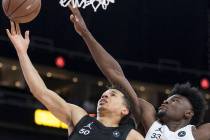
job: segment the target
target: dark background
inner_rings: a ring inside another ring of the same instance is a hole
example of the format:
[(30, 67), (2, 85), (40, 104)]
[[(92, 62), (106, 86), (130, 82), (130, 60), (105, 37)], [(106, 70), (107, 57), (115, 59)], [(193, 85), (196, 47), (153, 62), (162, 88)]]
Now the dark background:
[[(118, 59), (137, 61), (157, 64), (160, 59), (169, 59), (177, 61), (185, 68), (189, 68), (207, 70), (208, 59), (207, 58), (207, 37), (208, 32), (207, 11), (207, 1), (205, 0), (200, 1), (190, 0), (181, 1), (171, 0), (163, 0), (159, 1), (151, 0), (133, 0), (132, 2), (124, 1), (116, 1), (116, 4), (110, 4), (106, 12), (101, 9), (100, 8), (96, 14), (91, 7), (81, 11), (90, 30), (99, 42), (114, 56)], [(29, 24), (23, 25), (24, 29), (30, 29), (32, 37), (35, 36), (39, 36), (53, 40), (55, 48), (62, 49), (69, 51), (76, 51), (82, 53), (88, 53), (82, 40), (76, 33), (72, 25), (69, 20), (69, 13), (68, 9), (63, 8), (59, 5), (57, 0), (50, 1), (48, 0), (42, 0), (42, 7), (39, 17)], [(6, 18), (1, 9), (1, 34), (5, 36), (4, 29), (9, 27), (9, 22)], [(38, 57), (44, 57), (42, 54)]]

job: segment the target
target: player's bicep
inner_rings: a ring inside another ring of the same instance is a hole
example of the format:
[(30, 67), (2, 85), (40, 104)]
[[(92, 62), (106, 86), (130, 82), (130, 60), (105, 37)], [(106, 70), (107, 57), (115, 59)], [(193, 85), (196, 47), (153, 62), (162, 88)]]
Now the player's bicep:
[(87, 115), (87, 112), (82, 108), (76, 105), (70, 104), (69, 103), (71, 110), (71, 120), (74, 126), (76, 126), (79, 121), (86, 115)]
[(38, 99), (52, 114), (57, 118), (63, 122), (67, 124), (69, 123), (70, 119), (69, 119), (71, 115), (71, 111), (67, 102), (59, 96), (54, 92), (48, 89), (41, 92), (46, 92), (40, 95), (43, 95), (40, 97), (38, 97)]
[(132, 129), (129, 133), (126, 139), (127, 140), (144, 140), (143, 136), (135, 130)]
[(156, 119), (156, 111), (153, 105), (143, 99), (139, 98), (139, 106), (141, 106), (141, 121), (140, 126), (141, 124), (143, 125), (146, 132), (147, 132)]
[[(76, 119), (79, 118), (80, 114), (84, 114), (84, 110), (78, 107), (75, 107), (75, 105), (70, 104), (65, 101), (64, 99), (59, 96), (54, 92), (48, 89), (44, 91), (46, 93), (42, 94), (42, 97), (38, 98), (43, 105), (57, 118), (68, 125), (69, 124), (74, 120), (78, 120)], [(78, 113), (79, 114), (75, 115), (74, 111), (78, 111)]]
[(153, 105), (142, 99), (138, 97), (136, 93), (130, 83), (126, 78), (122, 72), (120, 71), (115, 71), (111, 69), (110, 68), (109, 75), (109, 79), (111, 83), (117, 87), (121, 87), (119, 88), (124, 90), (122, 91), (125, 91), (133, 104), (133, 110), (134, 116), (138, 124), (141, 121), (143, 124), (146, 130), (148, 130), (148, 129), (156, 119), (155, 116), (156, 112), (153, 106)]

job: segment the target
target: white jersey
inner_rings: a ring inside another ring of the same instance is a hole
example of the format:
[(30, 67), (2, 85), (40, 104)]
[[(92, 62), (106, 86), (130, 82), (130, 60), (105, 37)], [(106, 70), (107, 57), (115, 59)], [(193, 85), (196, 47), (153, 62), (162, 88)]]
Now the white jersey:
[(146, 135), (145, 140), (157, 140), (157, 138), (160, 138), (164, 140), (195, 140), (192, 133), (192, 127), (195, 127), (192, 125), (188, 125), (174, 132), (170, 131), (168, 127), (166, 125), (162, 125), (160, 122), (156, 121), (155, 121), (150, 128)]

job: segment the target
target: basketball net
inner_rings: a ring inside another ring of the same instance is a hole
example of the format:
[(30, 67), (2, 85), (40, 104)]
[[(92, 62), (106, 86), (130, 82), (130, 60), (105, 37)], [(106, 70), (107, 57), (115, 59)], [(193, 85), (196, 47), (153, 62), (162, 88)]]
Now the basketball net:
[(63, 7), (67, 7), (71, 2), (71, 5), (74, 7), (72, 8), (79, 7), (85, 8), (90, 5), (91, 5), (95, 12), (96, 12), (99, 7), (102, 6), (102, 9), (106, 10), (109, 4), (111, 3), (115, 3), (115, 0), (60, 0), (60, 5)]

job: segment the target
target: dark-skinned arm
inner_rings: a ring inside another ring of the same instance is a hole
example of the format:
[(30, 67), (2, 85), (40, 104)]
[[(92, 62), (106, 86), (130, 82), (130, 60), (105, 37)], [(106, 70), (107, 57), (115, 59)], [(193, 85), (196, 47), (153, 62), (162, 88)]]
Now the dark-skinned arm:
[[(93, 58), (97, 65), (105, 76), (109, 81), (112, 84), (124, 92), (127, 93), (128, 97), (132, 102), (133, 105), (132, 106), (138, 107), (138, 98), (135, 92), (130, 84), (124, 75), (124, 74), (118, 62), (101, 46), (92, 35), (87, 28), (85, 23), (78, 9), (70, 7), (71, 10), (73, 14), (70, 16), (70, 20), (74, 23), (75, 29), (77, 32), (83, 39), (87, 45), (88, 48)], [(137, 108), (133, 110), (133, 114), (136, 119), (140, 117), (140, 110), (141, 109)]]
[[(82, 37), (86, 44), (93, 58), (97, 65), (105, 76), (109, 81), (112, 84), (124, 92), (132, 103), (132, 112), (138, 124), (138, 122), (143, 119), (141, 118), (143, 117), (141, 112), (145, 110), (152, 110), (153, 106), (150, 104), (146, 104), (143, 106), (147, 108), (141, 108), (143, 107), (139, 104), (143, 104), (146, 102), (141, 102), (141, 99), (139, 100), (136, 93), (129, 82), (125, 76), (121, 67), (117, 61), (101, 46), (89, 31), (78, 9), (77, 8), (73, 8), (69, 6), (73, 14), (70, 16), (70, 20), (73, 22), (75, 29), (80, 36)], [(147, 113), (150, 115), (151, 117), (151, 113)], [(152, 108), (152, 109), (146, 109), (148, 108)]]

